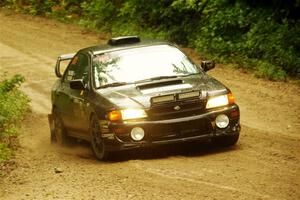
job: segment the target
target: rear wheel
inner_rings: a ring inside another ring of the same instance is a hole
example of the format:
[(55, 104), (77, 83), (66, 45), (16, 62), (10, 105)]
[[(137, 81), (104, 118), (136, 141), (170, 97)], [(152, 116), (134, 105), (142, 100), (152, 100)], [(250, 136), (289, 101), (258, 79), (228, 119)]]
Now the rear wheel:
[(105, 143), (104, 143), (102, 138), (101, 137), (101, 133), (100, 126), (98, 120), (96, 116), (92, 116), (90, 124), (90, 125), (91, 145), (93, 153), (97, 159), (101, 160), (105, 160), (108, 158), (109, 154), (109, 153), (106, 149)]
[(68, 143), (68, 139), (67, 132), (65, 128), (61, 119), (61, 117), (59, 112), (56, 108), (53, 112), (53, 116), (54, 130), (54, 134), (51, 135), (51, 141), (55, 141), (54, 140), (59, 144), (62, 145), (66, 145)]

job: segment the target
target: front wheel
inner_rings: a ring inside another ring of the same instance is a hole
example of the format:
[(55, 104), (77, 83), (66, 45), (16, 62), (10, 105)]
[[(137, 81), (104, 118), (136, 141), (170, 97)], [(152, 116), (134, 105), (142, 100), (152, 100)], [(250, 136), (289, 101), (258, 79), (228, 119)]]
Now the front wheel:
[(108, 159), (109, 153), (106, 149), (105, 143), (104, 143), (102, 138), (101, 137), (101, 133), (100, 126), (98, 120), (96, 116), (93, 116), (90, 123), (90, 127), (91, 145), (93, 153), (98, 160), (104, 160)]

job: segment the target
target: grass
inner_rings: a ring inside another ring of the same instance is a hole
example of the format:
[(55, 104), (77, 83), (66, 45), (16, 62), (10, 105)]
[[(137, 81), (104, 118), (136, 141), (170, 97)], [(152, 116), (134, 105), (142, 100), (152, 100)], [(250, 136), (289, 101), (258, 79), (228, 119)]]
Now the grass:
[(14, 150), (16, 149), (17, 139), (19, 134), (18, 125), (27, 111), (29, 110), (29, 104), (30, 100), (23, 92), (18, 89), (21, 83), (25, 81), (24, 77), (20, 75), (16, 75), (10, 78), (6, 78), (6, 73), (1, 77), (5, 77), (0, 81), (0, 164), (6, 161), (11, 158), (14, 154)]

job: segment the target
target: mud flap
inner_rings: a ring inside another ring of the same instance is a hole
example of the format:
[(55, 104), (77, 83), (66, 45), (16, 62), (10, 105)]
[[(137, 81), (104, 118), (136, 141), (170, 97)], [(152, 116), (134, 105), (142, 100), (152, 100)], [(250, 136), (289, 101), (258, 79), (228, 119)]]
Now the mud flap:
[(53, 115), (52, 114), (48, 114), (48, 119), (49, 125), (51, 136), (51, 140), (52, 142), (55, 137), (54, 128), (54, 124)]

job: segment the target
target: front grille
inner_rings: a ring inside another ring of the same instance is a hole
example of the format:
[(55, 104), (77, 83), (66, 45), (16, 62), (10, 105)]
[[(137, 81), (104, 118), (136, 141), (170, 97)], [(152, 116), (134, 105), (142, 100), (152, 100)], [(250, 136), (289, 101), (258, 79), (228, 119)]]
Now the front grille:
[(171, 124), (163, 124), (152, 126), (151, 125), (151, 130), (146, 130), (146, 132), (150, 133), (150, 137), (152, 141), (159, 141), (171, 139), (187, 138), (190, 137), (203, 135), (208, 134), (210, 133), (212, 129), (210, 123), (209, 119), (203, 118), (205, 119), (200, 119), (191, 121), (175, 123)]
[(204, 109), (204, 102), (197, 98), (198, 99), (191, 100), (179, 101), (164, 103), (165, 104), (152, 105), (150, 109), (147, 114), (150, 120), (161, 120), (179, 118), (197, 115), (203, 113)]

